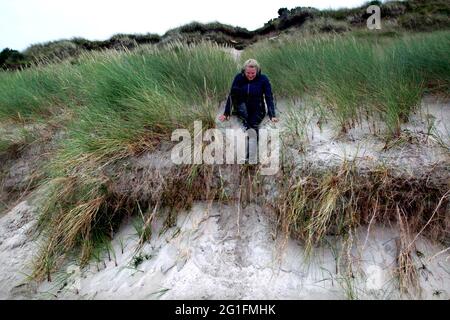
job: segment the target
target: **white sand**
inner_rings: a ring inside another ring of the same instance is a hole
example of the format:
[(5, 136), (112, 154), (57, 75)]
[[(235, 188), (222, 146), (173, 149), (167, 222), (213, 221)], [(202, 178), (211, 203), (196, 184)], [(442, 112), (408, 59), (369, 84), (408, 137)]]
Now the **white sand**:
[(0, 218), (0, 299), (15, 298), (28, 298), (32, 293), (32, 286), (26, 284), (26, 278), (30, 271), (30, 258), (34, 253), (36, 249), (36, 242), (32, 240), (32, 235), (36, 221), (34, 210), (26, 202), (22, 202), (9, 212)]
[[(400, 298), (394, 275), (397, 232), (392, 228), (372, 226), (368, 237), (365, 229), (360, 229), (355, 236), (355, 244), (351, 253), (354, 279), (337, 274), (339, 264), (335, 258), (341, 244), (334, 238), (328, 237), (329, 245), (315, 249), (313, 259), (307, 263), (303, 254), (304, 249), (298, 242), (290, 240), (283, 246), (283, 238), (273, 239), (274, 230), (268, 214), (260, 207), (252, 205), (240, 210), (238, 226), (237, 207), (197, 202), (191, 210), (179, 214), (176, 225), (159, 237), (163, 217), (159, 218), (153, 226), (154, 233), (150, 241), (144, 245), (139, 254), (148, 256), (135, 268), (131, 266), (136, 247), (137, 239), (132, 223), (125, 223), (112, 242), (114, 253), (110, 262), (105, 251), (102, 259), (81, 270), (74, 264), (69, 264), (55, 276), (52, 283), (43, 282), (33, 293), (33, 286), (18, 286), (23, 278), (19, 271), (26, 269), (26, 262), (33, 251), (34, 242), (28, 240), (27, 231), (34, 222), (29, 220), (33, 214), (31, 208), (22, 203), (0, 220), (3, 235), (0, 250), (2, 265), (0, 272), (0, 298), (75, 299), (346, 299), (350, 297), (362, 299), (387, 299)], [(416, 248), (424, 255), (416, 263), (423, 263), (426, 268), (420, 271), (421, 299), (448, 299), (450, 291), (450, 256), (447, 251), (432, 258), (437, 253), (445, 249), (420, 238)]]

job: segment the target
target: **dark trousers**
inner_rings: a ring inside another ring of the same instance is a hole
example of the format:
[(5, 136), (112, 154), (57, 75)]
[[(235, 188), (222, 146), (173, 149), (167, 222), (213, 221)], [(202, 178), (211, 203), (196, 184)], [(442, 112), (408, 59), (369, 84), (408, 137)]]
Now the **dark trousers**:
[(247, 138), (246, 159), (246, 163), (250, 162), (251, 163), (255, 164), (258, 158), (257, 153), (257, 145), (259, 141), (259, 126), (265, 116), (266, 115), (257, 110), (248, 110), (246, 103), (240, 103), (236, 108), (236, 112), (237, 116), (241, 119), (245, 130), (254, 129), (256, 136), (256, 145), (253, 145), (251, 157), (250, 154), (250, 141), (251, 137), (249, 135)]
[(248, 110), (247, 106), (245, 102), (239, 104), (236, 108), (236, 112), (238, 117), (241, 119), (246, 130), (250, 129), (254, 129), (258, 135), (259, 126), (262, 121), (264, 117), (264, 114), (256, 110)]

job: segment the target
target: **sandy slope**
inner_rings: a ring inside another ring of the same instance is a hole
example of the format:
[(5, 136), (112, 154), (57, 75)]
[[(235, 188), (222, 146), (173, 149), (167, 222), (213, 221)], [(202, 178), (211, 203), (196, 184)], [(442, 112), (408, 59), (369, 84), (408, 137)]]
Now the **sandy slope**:
[(33, 285), (28, 285), (26, 279), (31, 270), (30, 265), (30, 258), (35, 253), (36, 247), (36, 242), (31, 239), (36, 222), (36, 214), (33, 208), (24, 201), (0, 218), (0, 299), (20, 297), (30, 297), (33, 291)]
[[(23, 277), (18, 271), (26, 267), (25, 261), (34, 253), (34, 242), (27, 239), (27, 232), (33, 224), (33, 211), (26, 203), (22, 203), (0, 220), (2, 231), (2, 241), (0, 245), (1, 269), (1, 298), (74, 299), (345, 299), (351, 297), (363, 299), (390, 299), (399, 297), (392, 271), (395, 266), (396, 242), (397, 235), (394, 229), (373, 225), (368, 235), (365, 229), (360, 229), (355, 235), (356, 241), (351, 253), (354, 279), (344, 277), (336, 273), (340, 266), (335, 254), (340, 250), (339, 240), (328, 237), (329, 245), (316, 249), (313, 259), (309, 261), (305, 260), (302, 247), (298, 242), (289, 240), (285, 243), (282, 237), (274, 238), (275, 232), (270, 216), (263, 208), (253, 205), (238, 209), (234, 206), (197, 202), (191, 210), (180, 214), (175, 225), (160, 236), (157, 231), (161, 229), (162, 216), (153, 225), (154, 235), (137, 254), (135, 250), (137, 238), (132, 223), (125, 223), (112, 242), (111, 262), (104, 250), (102, 258), (82, 270), (70, 263), (57, 274), (51, 283), (45, 282), (38, 287), (29, 286), (17, 286)], [(450, 290), (450, 256), (446, 252), (436, 255), (444, 249), (421, 239), (417, 242), (417, 250), (424, 254), (420, 259), (424, 266), (420, 273), (421, 297), (428, 299), (448, 299)], [(133, 267), (133, 255), (143, 257), (143, 262)]]

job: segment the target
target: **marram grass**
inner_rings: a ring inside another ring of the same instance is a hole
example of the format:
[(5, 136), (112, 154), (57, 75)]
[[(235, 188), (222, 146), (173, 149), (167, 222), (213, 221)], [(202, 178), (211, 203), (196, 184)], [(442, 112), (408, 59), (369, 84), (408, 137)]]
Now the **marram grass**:
[(308, 94), (323, 98), (327, 107), (339, 121), (343, 133), (365, 114), (380, 116), (386, 123), (391, 136), (398, 136), (400, 123), (407, 121), (409, 114), (419, 105), (422, 95), (426, 92), (436, 92), (449, 95), (450, 89), (450, 60), (447, 55), (450, 50), (450, 31), (443, 31), (426, 34), (410, 35), (381, 42), (358, 38), (347, 35), (327, 35), (312, 37), (303, 37), (287, 36), (275, 41), (265, 40), (257, 43), (243, 54), (242, 59), (255, 58), (261, 63), (263, 70), (271, 79), (274, 90), (279, 96), (296, 97)]
[(87, 55), (80, 58), (79, 65), (74, 67), (83, 79), (74, 90), (81, 95), (78, 105), (74, 105), (73, 117), (66, 126), (65, 136), (60, 141), (51, 162), (45, 166), (48, 178), (42, 183), (49, 191), (41, 209), (41, 225), (48, 239), (42, 247), (37, 259), (35, 276), (47, 275), (60, 261), (63, 256), (77, 247), (81, 248), (81, 261), (86, 262), (92, 252), (93, 240), (101, 230), (93, 227), (101, 215), (113, 214), (108, 203), (107, 184), (101, 171), (104, 167), (120, 159), (151, 150), (162, 140), (170, 140), (171, 132), (177, 128), (190, 128), (195, 120), (202, 120), (204, 128), (213, 126), (218, 104), (226, 95), (232, 78), (238, 67), (230, 55), (217, 45), (206, 43), (194, 46), (176, 43), (166, 48), (156, 49), (149, 47), (126, 53), (110, 52)]

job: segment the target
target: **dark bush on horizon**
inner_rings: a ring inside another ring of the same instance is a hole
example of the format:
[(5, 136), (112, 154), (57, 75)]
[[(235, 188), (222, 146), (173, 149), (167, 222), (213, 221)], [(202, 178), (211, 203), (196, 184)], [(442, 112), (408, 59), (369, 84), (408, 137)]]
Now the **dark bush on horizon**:
[(0, 68), (4, 70), (16, 70), (24, 68), (28, 66), (29, 66), (29, 62), (26, 56), (19, 52), (19, 51), (8, 48), (4, 48), (0, 53)]
[(202, 34), (209, 33), (213, 32), (222, 33), (226, 35), (235, 37), (239, 38), (248, 39), (252, 38), (254, 36), (253, 32), (247, 30), (247, 29), (224, 24), (217, 22), (213, 22), (204, 24), (195, 21), (190, 23), (167, 31), (165, 35), (176, 33), (198, 33)]

